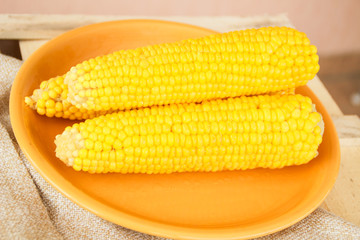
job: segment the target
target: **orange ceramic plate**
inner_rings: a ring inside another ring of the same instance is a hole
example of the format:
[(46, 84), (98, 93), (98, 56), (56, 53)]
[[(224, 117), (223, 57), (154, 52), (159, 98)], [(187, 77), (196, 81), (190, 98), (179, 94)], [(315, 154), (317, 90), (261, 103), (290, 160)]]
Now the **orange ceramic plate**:
[(77, 204), (103, 218), (128, 228), (155, 235), (179, 239), (241, 239), (262, 236), (285, 228), (304, 218), (319, 206), (331, 189), (337, 176), (340, 161), (338, 137), (330, 117), (321, 103), (308, 87), (299, 87), (298, 92), (311, 97), (316, 104), (318, 111), (322, 113), (325, 123), (324, 140), (320, 147), (318, 157), (306, 165), (275, 170), (259, 169), (254, 170), (211, 173), (187, 173), (166, 175), (116, 174), (94, 175), (82, 172), (76, 172), (71, 168), (67, 167), (55, 157), (54, 137), (73, 121), (46, 118), (25, 106), (24, 97), (30, 95), (34, 89), (38, 87), (41, 81), (57, 75), (61, 75), (68, 71), (70, 67), (86, 59), (121, 49), (133, 48), (146, 45), (202, 36), (214, 33), (214, 31), (188, 25), (170, 22), (146, 20), (130, 20), (95, 24), (70, 31), (50, 41), (34, 53), (23, 65), (16, 78), (11, 91), (10, 104), (11, 121), (17, 140), (28, 159), (42, 176), (59, 191)]

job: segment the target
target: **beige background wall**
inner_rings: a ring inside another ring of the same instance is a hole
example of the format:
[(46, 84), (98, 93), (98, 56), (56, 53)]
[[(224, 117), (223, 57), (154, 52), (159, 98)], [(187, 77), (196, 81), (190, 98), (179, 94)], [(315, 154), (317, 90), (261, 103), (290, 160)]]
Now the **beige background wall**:
[(136, 0), (37, 0), (0, 0), (0, 13), (22, 13), (45, 14), (84, 14), (119, 15), (136, 16), (143, 15), (151, 17), (172, 15), (185, 16), (244, 16), (286, 13), (297, 28), (307, 33), (314, 44), (318, 46), (320, 54), (325, 55), (356, 53), (360, 53), (360, 0), (244, 0)]

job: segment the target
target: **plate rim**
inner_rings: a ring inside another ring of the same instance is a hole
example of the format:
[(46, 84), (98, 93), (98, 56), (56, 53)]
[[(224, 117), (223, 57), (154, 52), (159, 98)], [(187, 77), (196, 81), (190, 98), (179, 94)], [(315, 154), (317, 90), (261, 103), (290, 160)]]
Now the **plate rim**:
[(52, 177), (51, 174), (44, 172), (36, 159), (43, 159), (41, 154), (33, 150), (31, 142), (27, 141), (22, 133), (26, 133), (26, 128), (19, 117), (19, 113), (24, 109), (18, 109), (18, 101), (22, 102), (22, 106), (24, 106), (23, 101), (17, 100), (16, 89), (19, 88), (19, 80), (32, 61), (36, 60), (37, 55), (45, 51), (50, 46), (70, 34), (85, 31), (94, 27), (99, 27), (103, 25), (120, 24), (135, 22), (150, 22), (164, 24), (174, 24), (195, 29), (204, 30), (209, 32), (209, 34), (218, 32), (205, 28), (188, 24), (170, 21), (147, 19), (131, 19), (127, 20), (119, 20), (97, 23), (84, 26), (68, 31), (50, 40), (34, 52), (23, 64), (17, 74), (11, 88), (10, 97), (10, 119), (15, 136), (20, 147), (27, 159), (39, 174), (55, 189), (74, 203), (98, 216), (111, 222), (136, 231), (153, 235), (170, 238), (183, 239), (239, 239), (259, 237), (280, 231), (302, 220), (315, 210), (325, 199), (333, 187), (339, 173), (340, 163), (340, 145), (337, 133), (333, 122), (329, 114), (319, 99), (308, 86), (304, 86), (312, 94), (316, 101), (322, 105), (322, 115), (328, 117), (330, 125), (325, 126), (331, 130), (336, 138), (334, 140), (336, 144), (336, 154), (337, 164), (335, 177), (329, 182), (327, 191), (323, 192), (321, 197), (309, 208), (299, 213), (297, 217), (292, 219), (286, 224), (281, 224), (281, 226), (271, 227), (268, 230), (245, 235), (241, 235), (241, 231), (236, 231), (232, 228), (231, 232), (205, 230), (197, 228), (181, 227), (152, 221), (123, 212), (114, 209), (99, 201), (95, 200), (88, 195), (82, 192), (59, 174), (59, 177)]

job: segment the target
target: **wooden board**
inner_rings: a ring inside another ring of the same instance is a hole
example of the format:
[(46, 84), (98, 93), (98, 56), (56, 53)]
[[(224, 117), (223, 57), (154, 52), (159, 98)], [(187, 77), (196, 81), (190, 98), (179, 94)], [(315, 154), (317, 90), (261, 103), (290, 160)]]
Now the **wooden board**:
[(19, 43), (22, 59), (25, 60), (35, 51), (41, 46), (49, 40), (20, 40)]
[(221, 32), (243, 29), (251, 27), (272, 26), (292, 26), (285, 13), (270, 17), (266, 16), (244, 17), (231, 16), (205, 17), (161, 16), (114, 16), (84, 15), (33, 15), (25, 14), (21, 15), (9, 14), (0, 15), (0, 39), (17, 39), (22, 40), (27, 39), (31, 40), (50, 39), (71, 29), (90, 24), (107, 21), (131, 19), (152, 19), (172, 21), (191, 24), (215, 30)]
[(307, 84), (310, 88), (322, 102), (327, 110), (331, 116), (339, 116), (344, 115), (335, 101), (329, 93), (324, 85), (317, 76), (312, 80), (307, 83)]
[[(282, 14), (274, 17), (253, 17), (249, 18), (233, 17), (150, 17), (140, 16), (136, 17), (118, 16), (98, 16), (62, 15), (0, 15), (0, 39), (19, 39), (22, 56), (25, 60), (33, 52), (48, 40), (68, 30), (81, 26), (97, 22), (135, 18), (142, 19), (147, 18), (168, 20), (182, 22), (209, 28), (223, 32), (238, 29), (242, 29), (252, 26), (268, 26), (273, 25), (292, 26), (286, 15)], [(334, 187), (322, 205), (322, 207), (343, 218), (360, 226), (360, 182), (360, 119), (357, 115), (345, 116), (322, 83), (318, 77), (317, 77), (308, 83), (308, 85), (320, 99), (332, 117), (339, 136), (341, 149), (341, 166), (339, 176)]]
[(322, 205), (322, 207), (339, 216), (360, 226), (360, 207), (359, 203), (360, 199), (360, 163), (359, 159), (360, 153), (360, 118), (355, 115), (349, 115), (345, 116), (333, 116), (332, 118), (335, 125), (340, 140), (341, 154), (341, 162), (339, 175), (333, 189), (332, 190)]

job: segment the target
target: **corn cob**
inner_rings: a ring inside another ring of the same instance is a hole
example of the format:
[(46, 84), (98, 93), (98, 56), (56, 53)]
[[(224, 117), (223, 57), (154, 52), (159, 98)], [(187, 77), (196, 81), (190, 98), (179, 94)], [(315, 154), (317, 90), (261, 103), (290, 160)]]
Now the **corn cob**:
[(206, 100), (247, 95), (254, 95), (280, 91), (306, 84), (308, 80), (312, 79), (319, 70), (317, 50), (310, 42), (304, 33), (285, 27), (268, 27), (257, 29), (252, 29), (212, 35), (197, 39), (190, 39), (177, 42), (156, 45), (121, 51), (85, 61), (71, 68), (64, 79), (69, 88), (68, 100), (75, 106), (97, 111), (104, 110), (121, 110), (165, 104), (199, 102)]
[(100, 111), (88, 110), (82, 107), (78, 108), (72, 104), (67, 100), (68, 87), (63, 81), (65, 76), (58, 76), (45, 81), (40, 84), (40, 88), (33, 91), (33, 95), (25, 98), (25, 103), (34, 110), (36, 110), (38, 114), (42, 115), (46, 115), (48, 117), (57, 117), (67, 119), (76, 120), (74, 119), (81, 120), (91, 118), (102, 115), (113, 111)]
[(261, 95), (250, 97), (243, 97), (206, 101), (201, 103), (177, 104), (122, 111), (87, 120), (68, 127), (55, 139), (56, 149), (56, 156), (65, 163), (78, 171), (82, 170), (91, 173), (105, 173), (109, 172), (132, 173), (169, 173), (178, 172), (236, 170), (240, 169), (267, 168), (281, 168), (285, 166), (305, 164), (316, 156), (318, 147), (322, 140), (323, 123), (321, 115), (315, 110), (310, 98), (300, 95)]
[[(67, 95), (68, 89), (67, 85), (63, 83), (64, 76), (58, 76), (45, 81), (40, 84), (40, 88), (33, 91), (33, 95), (25, 98), (25, 103), (31, 108), (41, 115), (45, 115), (48, 117), (55, 117), (73, 120), (81, 120), (88, 119), (109, 113), (114, 112), (110, 110), (106, 111), (100, 111), (88, 110), (82, 107), (78, 108), (72, 104), (67, 100)], [(282, 91), (273, 93), (274, 94), (294, 94), (296, 89), (287, 89)]]

